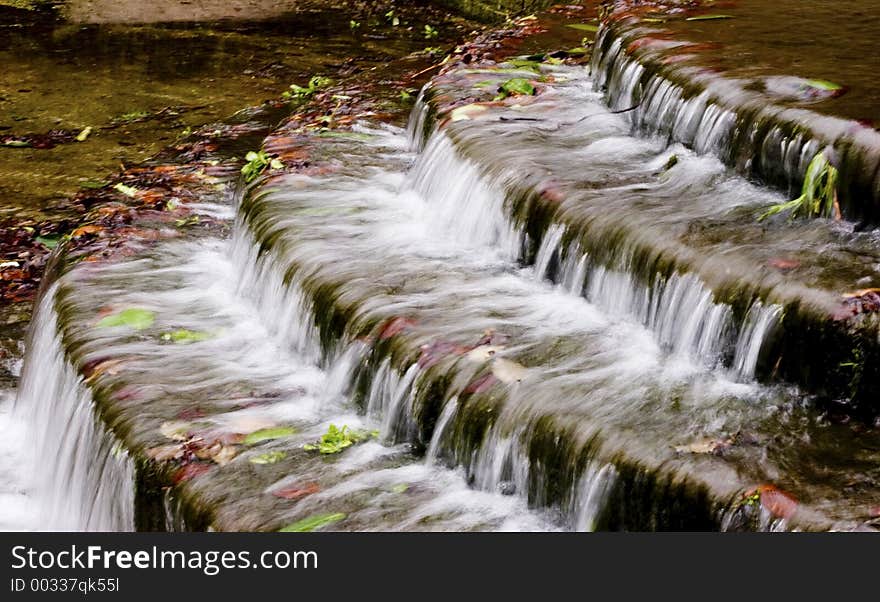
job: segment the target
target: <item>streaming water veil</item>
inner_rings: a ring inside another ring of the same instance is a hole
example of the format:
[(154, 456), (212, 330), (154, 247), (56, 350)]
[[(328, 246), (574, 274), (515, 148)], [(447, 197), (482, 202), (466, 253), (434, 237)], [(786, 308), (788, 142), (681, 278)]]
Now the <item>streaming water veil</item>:
[[(621, 449), (643, 458), (658, 450), (674, 458), (673, 446), (698, 432), (716, 436), (737, 431), (744, 422), (773, 415), (780, 393), (753, 382), (762, 348), (781, 315), (781, 307), (755, 300), (742, 320), (695, 275), (676, 271), (648, 282), (633, 270), (627, 248), (611, 259), (591, 255), (563, 222), (553, 222), (533, 241), (509, 208), (514, 171), (488, 170), (467, 158), (444, 131), (425, 136), (430, 112), (422, 94), (406, 131), (360, 124), (357, 131), (367, 139), (331, 141), (348, 160), (337, 172), (322, 176), (285, 175), (255, 196), (240, 190), (231, 240), (167, 241), (142, 261), (95, 267), (90, 283), (95, 297), (70, 301), (79, 310), (111, 290), (120, 303), (154, 308), (163, 327), (212, 333), (209, 339), (183, 348), (145, 337), (130, 342), (107, 334), (88, 350), (134, 355), (130, 377), (150, 395), (143, 403), (170, 404), (180, 395), (231, 408), (228, 391), (248, 391), (254, 407), (230, 409), (216, 423), (270, 420), (295, 423), (297, 448), (318, 439), (331, 423), (379, 433), (379, 437), (352, 447), (335, 462), (303, 461), (303, 473), (328, 485), (297, 503), (290, 519), (355, 499), (368, 501), (350, 512), (356, 529), (529, 530), (603, 528), (611, 501), (628, 491), (615, 454)], [(29, 425), (39, 480), (33, 492), (42, 505), (40, 529), (134, 530), (135, 464), (100, 416), (89, 388), (65, 355), (56, 307), (58, 284), (44, 292), (34, 321), (15, 414)], [(405, 317), (422, 328), (418, 359), (376, 352), (388, 336), (365, 337), (367, 327)], [(694, 175), (719, 168), (682, 149), (678, 186), (690, 186)], [(666, 160), (656, 143), (625, 139), (634, 156), (647, 152), (644, 170)], [(166, 529), (188, 528), (171, 493), (164, 500)], [(603, 155), (598, 170), (626, 170), (599, 140), (585, 151)], [(432, 366), (455, 357), (440, 394)], [(659, 482), (642, 490), (647, 508), (668, 490)], [(290, 485), (299, 475), (286, 475), (260, 494)], [(497, 398), (483, 393), (497, 382), (505, 388)], [(607, 442), (600, 435), (605, 427), (621, 434)], [(589, 112), (608, 111), (591, 96)], [(557, 429), (576, 443), (563, 448)], [(602, 115), (618, 129), (618, 116)], [(477, 350), (498, 347), (481, 359)]]
[(127, 452), (98, 415), (88, 387), (67, 360), (59, 339), (58, 318), (54, 307), (57, 284), (45, 292), (34, 315), (15, 411), (27, 428), (29, 443), (25, 449), (31, 475), (37, 475), (31, 495), (38, 506), (39, 523), (32, 526), (41, 530), (74, 531), (134, 531), (134, 466)]

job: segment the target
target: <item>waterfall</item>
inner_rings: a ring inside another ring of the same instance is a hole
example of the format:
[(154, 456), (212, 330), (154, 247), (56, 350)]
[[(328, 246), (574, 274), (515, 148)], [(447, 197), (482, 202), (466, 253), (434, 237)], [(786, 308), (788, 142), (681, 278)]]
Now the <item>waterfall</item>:
[(33, 463), (32, 474), (38, 475), (32, 494), (39, 505), (39, 529), (69, 531), (134, 531), (134, 466), (126, 450), (107, 428), (98, 413), (88, 388), (67, 360), (61, 344), (54, 305), (57, 288), (56, 284), (44, 291), (34, 315), (15, 410), (28, 428), (30, 445), (28, 450), (29, 460)]
[[(189, 347), (177, 347), (159, 336), (84, 338), (96, 346), (142, 352), (132, 371), (167, 396), (150, 399), (158, 416), (182, 382), (191, 396), (213, 404), (212, 428), (240, 419), (293, 425), (288, 446), (300, 472), (258, 482), (257, 495), (298, 487), (311, 493), (273, 518), (292, 519), (319, 508), (377, 499), (384, 513), (365, 512), (368, 528), (413, 528), (438, 522), (440, 528), (593, 529), (722, 525), (721, 503), (705, 491), (723, 482), (725, 494), (747, 478), (728, 468), (703, 469), (710, 463), (681, 460), (698, 435), (725, 441), (744, 426), (763, 425), (785, 399), (755, 383), (766, 346), (779, 324), (784, 308), (753, 293), (743, 305), (724, 301), (696, 256), (651, 256), (610, 226), (614, 215), (577, 213), (615, 193), (628, 196), (624, 217), (662, 220), (666, 206), (652, 214), (639, 203), (666, 182), (669, 152), (619, 131), (619, 117), (610, 115), (598, 130), (578, 131), (599, 175), (612, 181), (604, 190), (572, 187), (581, 203), (557, 203), (537, 217), (528, 213), (551, 187), (520, 164), (508, 164), (492, 131), (484, 136), (499, 154), (477, 162), (468, 149), (479, 137), (433, 130), (430, 94), (421, 92), (406, 132), (359, 126), (366, 139), (325, 139), (345, 159), (322, 175), (280, 174), (269, 188), (240, 188), (231, 240), (190, 243), (161, 242), (149, 258), (119, 264), (126, 281), (122, 292), (111, 264), (70, 285), (90, 289), (95, 299), (125, 294), (127, 303), (150, 301), (164, 311), (162, 328), (182, 328), (177, 317), (185, 314), (187, 328), (209, 335)], [(31, 428), (42, 528), (129, 531), (135, 527), (135, 462), (107, 427), (86, 382), (65, 354), (65, 327), (55, 309), (58, 282), (44, 292), (35, 316), (15, 414)], [(733, 133), (735, 116), (701, 94), (688, 100), (682, 90), (627, 60), (616, 41), (596, 60), (597, 79), (608, 87), (611, 107), (641, 106), (628, 118), (641, 134), (669, 136), (703, 153), (722, 153)], [(333, 425), (345, 425), (362, 438), (334, 462), (302, 456)], [(720, 173), (716, 166), (684, 153), (682, 160), (703, 179), (683, 176), (667, 192), (666, 205)], [(168, 490), (162, 501), (166, 529), (188, 529), (186, 501)], [(244, 527), (274, 525), (259, 512), (244, 513)], [(622, 167), (614, 149), (623, 143), (639, 165)], [(806, 158), (805, 148), (788, 140), (785, 150), (792, 163)], [(581, 230), (577, 218), (586, 215), (597, 231)], [(684, 465), (696, 475), (691, 481), (675, 473)], [(670, 499), (680, 515), (663, 514)], [(238, 462), (257, 452), (243, 446)], [(648, 241), (667, 251), (666, 239)], [(624, 502), (628, 512), (610, 512)]]

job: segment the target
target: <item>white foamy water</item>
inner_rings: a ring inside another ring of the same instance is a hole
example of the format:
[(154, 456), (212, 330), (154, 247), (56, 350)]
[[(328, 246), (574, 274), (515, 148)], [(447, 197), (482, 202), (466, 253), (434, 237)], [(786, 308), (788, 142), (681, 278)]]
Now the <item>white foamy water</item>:
[[(263, 491), (241, 491), (243, 501), (310, 478), (323, 483), (321, 490), (290, 507), (289, 520), (337, 506), (345, 507), (351, 529), (530, 530), (596, 529), (618, 474), (607, 455), (579, 465), (562, 499), (548, 499), (553, 477), (531, 453), (536, 423), (546, 417), (565, 421), (583, 441), (604, 428), (621, 435), (612, 444), (653, 459), (674, 458), (673, 446), (701, 435), (724, 436), (772, 413), (776, 398), (752, 381), (765, 338), (772, 330), (780, 308), (755, 303), (739, 333), (729, 306), (718, 302), (699, 277), (677, 272), (651, 283), (635, 277), (625, 257), (603, 262), (566, 240), (567, 226), (551, 223), (528, 268), (517, 263), (527, 236), (508, 214), (505, 188), (516, 174), (515, 167), (486, 174), (442, 133), (434, 134), (419, 157), (408, 153), (405, 133), (391, 128), (359, 127), (372, 137), (368, 143), (340, 142), (350, 164), (325, 177), (283, 176), (240, 214), (232, 241), (164, 242), (145, 257), (119, 264), (83, 266), (58, 285), (76, 291), (64, 300), (77, 323), (70, 327), (82, 363), (111, 357), (123, 360), (122, 379), (154, 423), (171, 420), (184, 402), (212, 407), (206, 423), (224, 433), (252, 432), (265, 425), (294, 424), (297, 432), (284, 443), (297, 450), (318, 438), (332, 424), (379, 431), (379, 438), (349, 448), (332, 463), (309, 459)], [(133, 528), (133, 465), (97, 413), (88, 388), (61, 351), (53, 289), (41, 301), (15, 416), (0, 415), (0, 425), (25, 433), (26, 446), (12, 439), (0, 447), (0, 493), (10, 498), (7, 522), (27, 528), (126, 530)], [(426, 345), (468, 345), (492, 332), (506, 340), (483, 359), (464, 356), (456, 367), (465, 380), (451, 384), (424, 441), (417, 406), (428, 381), (423, 364), (379, 360), (363, 392), (362, 408), (353, 404), (353, 383), (375, 343), (355, 328), (409, 316)], [(580, 150), (600, 176), (616, 177), (641, 170), (653, 173), (669, 159), (663, 145), (626, 136), (622, 117), (607, 115), (593, 92), (576, 110), (603, 117)], [(707, 217), (761, 196), (752, 187), (722, 171), (718, 162), (677, 148), (681, 163), (658, 184), (671, 198), (720, 179), (721, 201), (702, 198), (695, 202)], [(460, 421), (467, 419), (467, 379), (484, 367), (504, 386), (504, 403), (486, 410), (494, 419), (478, 437), (462, 437)], [(123, 330), (82, 328), (109, 299), (114, 308), (139, 307), (156, 313), (154, 330), (133, 337)], [(352, 307), (337, 341), (325, 342), (317, 324), (336, 303)], [(173, 345), (154, 335), (179, 328), (210, 335), (191, 345)], [(644, 187), (624, 182), (604, 190), (639, 199)], [(319, 307), (318, 284), (335, 293)], [(257, 452), (244, 448), (234, 462), (245, 462)], [(130, 417), (133, 406), (122, 403), (119, 412)], [(421, 443), (425, 457), (412, 452)]]

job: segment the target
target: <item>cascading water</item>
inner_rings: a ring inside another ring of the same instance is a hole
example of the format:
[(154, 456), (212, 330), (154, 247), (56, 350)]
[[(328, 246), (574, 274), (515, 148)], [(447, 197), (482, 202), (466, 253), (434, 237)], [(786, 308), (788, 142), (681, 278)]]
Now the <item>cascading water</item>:
[[(191, 499), (207, 500), (206, 526), (221, 529), (265, 529), (327, 510), (346, 517), (345, 528), (495, 530), (630, 528), (739, 528), (729, 503), (744, 487), (792, 464), (787, 449), (767, 451), (763, 437), (789, 420), (798, 393), (753, 382), (762, 350), (784, 312), (779, 304), (753, 299), (742, 309), (720, 300), (696, 269), (704, 265), (681, 250), (681, 267), (655, 269), (636, 242), (622, 244), (611, 221), (653, 221), (691, 211), (698, 221), (775, 197), (735, 177), (714, 161), (680, 148), (630, 136), (626, 118), (610, 113), (581, 73), (558, 72), (577, 102), (557, 119), (576, 128), (562, 153), (590, 167), (582, 177), (604, 184), (579, 189), (599, 196), (559, 210), (536, 228), (514, 205), (522, 182), (536, 183), (526, 159), (517, 164), (491, 127), (433, 132), (429, 94), (421, 94), (408, 131), (359, 125), (355, 135), (321, 141), (345, 161), (321, 175), (286, 174), (240, 198), (232, 241), (166, 242), (140, 260), (81, 268), (89, 277), (66, 280), (44, 294), (34, 329), (18, 407), (42, 445), (35, 458), (61, 458), (39, 489), (49, 528), (124, 529), (134, 528), (134, 464), (97, 416), (89, 384), (77, 375), (83, 365), (114, 358), (121, 366), (94, 377), (118, 393), (116, 419), (133, 454), (156, 454), (168, 447), (169, 425), (179, 424), (234, 447), (235, 458), (186, 483), (185, 497), (170, 489), (161, 498), (164, 529), (193, 528)], [(116, 307), (141, 307), (157, 314), (153, 329), (142, 334), (93, 328), (95, 307), (109, 297)], [(305, 450), (332, 424), (378, 434), (327, 460)], [(755, 444), (741, 445), (730, 460), (686, 455), (698, 436), (728, 447), (744, 431)], [(241, 445), (241, 434), (280, 424), (291, 427), (288, 437), (259, 449)], [(581, 236), (576, 213), (598, 198), (621, 204), (585, 219), (601, 236)], [(545, 124), (528, 134), (539, 147), (564, 135)], [(537, 182), (544, 198), (568, 187), (563, 180)], [(77, 357), (65, 355), (59, 331), (73, 341)], [(277, 506), (266, 501), (296, 495), (296, 504)], [(174, 332), (191, 333), (184, 347), (172, 343)], [(472, 154), (489, 146), (488, 160), (477, 163)], [(672, 198), (693, 201), (688, 207), (671, 205)], [(763, 528), (785, 527), (785, 521), (768, 521)]]
[(38, 508), (39, 523), (33, 527), (48, 530), (91, 531), (129, 531), (134, 529), (134, 466), (124, 447), (107, 429), (103, 421), (96, 413), (89, 389), (67, 360), (61, 345), (55, 307), (56, 285), (45, 292), (35, 314), (15, 409), (21, 422), (27, 425), (29, 445), (25, 447), (31, 474), (38, 476), (31, 493)]

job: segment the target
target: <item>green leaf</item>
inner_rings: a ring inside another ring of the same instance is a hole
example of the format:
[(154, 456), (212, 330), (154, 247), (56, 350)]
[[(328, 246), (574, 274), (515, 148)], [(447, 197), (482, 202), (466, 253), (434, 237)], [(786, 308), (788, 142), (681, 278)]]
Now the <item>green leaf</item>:
[(684, 19), (687, 21), (697, 21), (718, 20), (729, 19), (734, 18), (730, 15), (722, 14), (708, 14), (706, 15), (702, 15), (691, 17)]
[(301, 520), (286, 526), (279, 530), (279, 532), (310, 532), (338, 522), (344, 520), (347, 515), (342, 513), (327, 514), (315, 515)]
[(277, 439), (290, 436), (296, 433), (295, 429), (288, 427), (277, 427), (258, 430), (246, 436), (242, 442), (246, 445), (254, 445), (264, 441)]
[(179, 329), (174, 331), (163, 333), (161, 336), (162, 340), (174, 343), (175, 344), (187, 344), (206, 340), (212, 338), (212, 334), (203, 332), (193, 331), (185, 329)]
[(809, 86), (819, 89), (829, 91), (834, 91), (841, 90), (844, 86), (826, 80), (816, 79), (809, 79), (804, 82)]
[(58, 245), (60, 241), (60, 237), (56, 236), (37, 236), (35, 239), (36, 241), (49, 249), (55, 249)]
[(280, 451), (274, 451), (272, 452), (267, 452), (250, 458), (250, 462), (255, 464), (262, 465), (274, 464), (282, 460), (287, 456), (286, 452)]
[(400, 494), (404, 493), (409, 489), (409, 485), (405, 483), (401, 483), (401, 484), (394, 485), (391, 490), (393, 493)]
[(113, 189), (128, 197), (132, 198), (137, 196), (138, 189), (136, 188), (127, 186), (120, 182), (113, 186)]
[(114, 327), (127, 327), (136, 330), (142, 330), (148, 328), (153, 325), (155, 318), (154, 312), (148, 310), (137, 308), (129, 308), (119, 312), (105, 317), (97, 323), (97, 327), (103, 328)]
[(346, 131), (328, 131), (322, 131), (318, 133), (318, 137), (323, 138), (334, 138), (361, 141), (367, 141), (372, 139), (372, 135), (363, 133)]
[(102, 180), (86, 180), (79, 183), (80, 188), (87, 189), (98, 189), (106, 187), (110, 183)]
[(507, 63), (518, 69), (523, 69), (530, 70), (536, 72), (536, 73), (540, 71), (540, 62), (526, 59), (512, 59), (514, 60), (507, 61)]
[(813, 158), (808, 166), (802, 188), (801, 196), (793, 200), (781, 203), (770, 207), (766, 212), (759, 216), (758, 221), (762, 221), (771, 216), (786, 211), (790, 211), (790, 219), (801, 217), (808, 218), (820, 217), (825, 218), (835, 217), (836, 211), (838, 171), (827, 159), (823, 152), (819, 152)]
[(302, 447), (308, 451), (317, 451), (322, 454), (334, 454), (339, 453), (348, 447), (361, 440), (378, 436), (378, 431), (355, 431), (344, 425), (341, 429), (334, 424), (330, 424), (326, 433), (314, 444), (307, 444)]
[(581, 31), (596, 32), (600, 29), (597, 25), (583, 24), (568, 24), (567, 27)]
[(526, 95), (535, 95), (535, 88), (529, 80), (522, 78), (514, 78), (505, 82), (499, 86), (499, 93), (496, 97), (496, 100), (501, 100), (509, 96)]
[(88, 126), (81, 131), (76, 137), (77, 142), (84, 142), (88, 138), (92, 131), (92, 127)]

